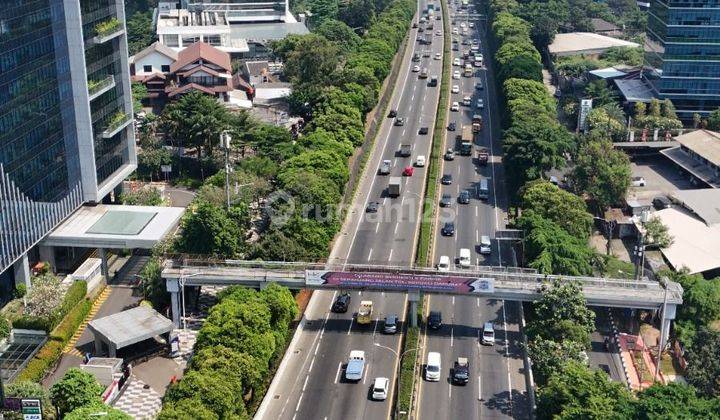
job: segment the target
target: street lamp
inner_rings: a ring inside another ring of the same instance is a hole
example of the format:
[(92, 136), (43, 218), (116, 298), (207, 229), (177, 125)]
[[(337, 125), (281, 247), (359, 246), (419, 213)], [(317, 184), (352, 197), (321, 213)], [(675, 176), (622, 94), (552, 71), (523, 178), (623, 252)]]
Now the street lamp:
[[(396, 378), (397, 386), (396, 384), (398, 400), (400, 396), (400, 375), (401, 371), (402, 361), (404, 357), (407, 353), (413, 352), (421, 349), (421, 347), (406, 350), (400, 354), (394, 349), (380, 344), (374, 341), (374, 346), (382, 348), (387, 350), (393, 353), (395, 357), (399, 359), (397, 365)], [(396, 409), (395, 418), (398, 419), (399, 417), (399, 404), (396, 404)]]
[(225, 152), (225, 182), (226, 204), (228, 211), (230, 207), (230, 193), (229, 178), (230, 170), (229, 157), (231, 142), (231, 137), (227, 131), (223, 131), (220, 135), (220, 140), (221, 146)]

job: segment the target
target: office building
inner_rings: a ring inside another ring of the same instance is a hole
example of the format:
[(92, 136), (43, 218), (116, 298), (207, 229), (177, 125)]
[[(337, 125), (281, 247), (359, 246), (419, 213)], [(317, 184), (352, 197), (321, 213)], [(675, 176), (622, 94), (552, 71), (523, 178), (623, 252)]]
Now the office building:
[(42, 250), (36, 246), (49, 232), (85, 202), (100, 203), (136, 168), (136, 160), (128, 61), (123, 0), (7, 0), (0, 9), (0, 299), (6, 299), (16, 283), (29, 284), (30, 264), (42, 259)]
[(644, 73), (644, 78), (649, 81), (654, 94), (658, 98), (672, 100), (680, 118), (690, 120), (695, 112), (705, 116), (720, 106), (720, 0), (651, 0), (650, 4), (645, 51), (645, 63), (648, 67)]

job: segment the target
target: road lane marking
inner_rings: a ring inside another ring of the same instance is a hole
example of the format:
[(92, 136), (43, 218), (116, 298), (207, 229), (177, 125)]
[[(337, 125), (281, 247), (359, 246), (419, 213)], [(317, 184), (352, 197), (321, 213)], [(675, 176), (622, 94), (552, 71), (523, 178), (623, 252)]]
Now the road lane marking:
[(378, 232), (380, 223), (376, 223), (375, 233), (377, 234)]
[(370, 261), (372, 256), (373, 249), (371, 248), (368, 255), (367, 261)]
[(477, 219), (478, 215), (478, 206), (475, 206), (475, 216)]
[[(313, 360), (312, 358), (311, 363), (309, 367), (308, 372), (309, 373), (311, 372), (314, 365), (314, 361), (315, 359), (313, 356)], [(316, 354), (317, 352), (317, 347), (315, 353)]]
[[(415, 97), (414, 92), (413, 95), (411, 97), (411, 101), (413, 101)], [(414, 86), (413, 93), (415, 89), (415, 88)]]
[(482, 393), (481, 380), (481, 376), (478, 376), (478, 401), (482, 401)]
[(450, 347), (453, 347), (454, 339), (454, 327), (451, 327), (450, 343)]
[(480, 298), (476, 298), (477, 300), (477, 307), (480, 307)]
[(452, 386), (449, 382), (448, 387), (448, 399), (451, 399), (451, 396)]
[(302, 390), (304, 392), (306, 388), (309, 378), (309, 375), (307, 375), (303, 385)]
[(479, 242), (479, 230), (476, 229), (476, 242)]
[(377, 316), (376, 319), (373, 330), (373, 337), (375, 337), (378, 323), (379, 322), (379, 318)]
[(505, 339), (505, 352), (507, 371), (508, 385), (509, 397), (510, 395), (509, 405), (510, 413), (512, 413), (513, 404), (512, 395), (512, 387), (510, 365), (509, 348), (509, 344), (507, 336), (507, 328), (505, 306), (505, 301), (501, 300), (502, 309), (503, 317), (503, 324)]
[(349, 327), (348, 330), (347, 335), (350, 335), (351, 334), (351, 330), (354, 319), (354, 318), (355, 317), (351, 318), (351, 322)]
[(388, 257), (388, 262), (392, 260), (393, 249), (391, 249)]
[(338, 367), (336, 374), (334, 383), (337, 384), (339, 379), (340, 373), (342, 366), (342, 362), (339, 362)]
[(397, 232), (397, 230), (399, 223), (400, 222), (396, 222), (394, 229), (394, 234), (398, 233)]
[(402, 137), (404, 137), (406, 133), (406, 129), (404, 128), (401, 134)]
[(302, 401), (303, 396), (303, 392), (302, 394), (301, 392), (300, 397), (296, 406), (295, 412), (297, 413), (299, 409), (299, 407)]
[(370, 363), (368, 363), (365, 369), (363, 377), (363, 384), (366, 384), (367, 375), (369, 370), (370, 370)]
[(453, 296), (452, 299), (452, 305), (455, 305), (455, 296)]

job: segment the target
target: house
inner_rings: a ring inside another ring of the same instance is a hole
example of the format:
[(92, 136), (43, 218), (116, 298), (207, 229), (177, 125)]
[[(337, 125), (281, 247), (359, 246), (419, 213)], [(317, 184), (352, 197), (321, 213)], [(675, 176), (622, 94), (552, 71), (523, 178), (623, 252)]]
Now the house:
[(594, 33), (602, 35), (614, 37), (621, 36), (623, 33), (622, 29), (612, 23), (600, 18), (592, 18), (591, 21), (594, 29)]
[(166, 75), (170, 73), (170, 67), (178, 59), (178, 53), (174, 50), (156, 41), (152, 44), (130, 58), (130, 70), (133, 81), (142, 81), (147, 77), (156, 73), (160, 73)]
[(270, 69), (268, 61), (248, 61), (241, 67), (244, 78), (253, 86), (263, 83), (274, 82), (276, 78), (270, 74)]
[(168, 99), (193, 91), (200, 91), (217, 97), (227, 102), (229, 98), (227, 93), (233, 90), (232, 77), (232, 68), (229, 54), (222, 51), (204, 42), (196, 42), (178, 53), (178, 59), (170, 66), (170, 80), (165, 89)]

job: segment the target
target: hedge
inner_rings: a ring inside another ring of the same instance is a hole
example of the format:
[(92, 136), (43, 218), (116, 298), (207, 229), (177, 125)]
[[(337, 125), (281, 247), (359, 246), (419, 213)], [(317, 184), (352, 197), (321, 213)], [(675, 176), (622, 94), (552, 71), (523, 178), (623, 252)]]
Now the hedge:
[(87, 283), (84, 281), (75, 281), (68, 289), (60, 306), (52, 316), (48, 317), (23, 316), (12, 321), (13, 327), (19, 329), (42, 330), (50, 333), (66, 316), (87, 294)]

